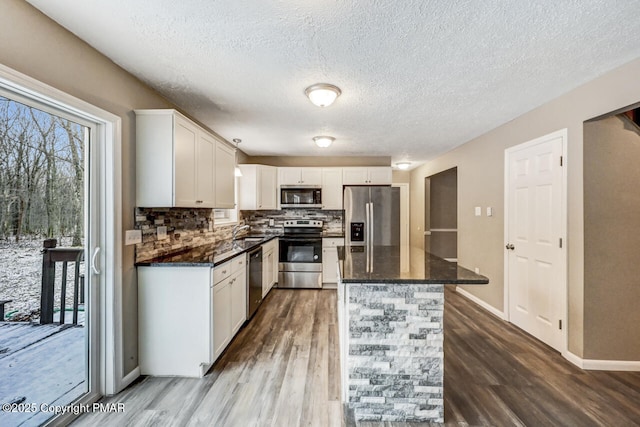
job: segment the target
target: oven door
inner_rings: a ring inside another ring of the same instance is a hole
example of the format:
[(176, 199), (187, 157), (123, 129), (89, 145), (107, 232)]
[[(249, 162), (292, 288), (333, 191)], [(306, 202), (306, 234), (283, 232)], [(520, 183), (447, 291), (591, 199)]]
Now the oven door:
[(278, 288), (322, 288), (322, 238), (282, 237), (279, 241), (279, 259)]
[[(279, 241), (279, 264), (318, 264), (322, 264), (322, 238), (297, 237), (281, 237)], [(296, 266), (291, 266), (291, 269), (296, 269)]]

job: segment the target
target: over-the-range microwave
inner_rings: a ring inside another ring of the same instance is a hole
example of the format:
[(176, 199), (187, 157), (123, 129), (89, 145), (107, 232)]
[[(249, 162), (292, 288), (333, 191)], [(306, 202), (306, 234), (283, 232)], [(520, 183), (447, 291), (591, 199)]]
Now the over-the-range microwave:
[(289, 185), (280, 185), (280, 204), (281, 208), (322, 208), (321, 186), (311, 186)]

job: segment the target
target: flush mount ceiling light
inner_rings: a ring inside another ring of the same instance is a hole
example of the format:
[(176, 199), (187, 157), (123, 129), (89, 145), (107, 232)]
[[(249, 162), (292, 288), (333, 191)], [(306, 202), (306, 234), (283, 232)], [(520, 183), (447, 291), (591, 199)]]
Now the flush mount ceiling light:
[(411, 163), (409, 162), (398, 162), (397, 164), (396, 162), (396, 167), (401, 170), (406, 170), (410, 167)]
[(317, 137), (313, 137), (313, 139), (317, 146), (322, 148), (326, 148), (330, 146), (335, 139), (334, 137), (328, 136), (315, 136)]
[(305, 89), (305, 93), (312, 103), (320, 107), (326, 107), (332, 104), (341, 93), (341, 90), (337, 86), (325, 83), (319, 83), (311, 86)]

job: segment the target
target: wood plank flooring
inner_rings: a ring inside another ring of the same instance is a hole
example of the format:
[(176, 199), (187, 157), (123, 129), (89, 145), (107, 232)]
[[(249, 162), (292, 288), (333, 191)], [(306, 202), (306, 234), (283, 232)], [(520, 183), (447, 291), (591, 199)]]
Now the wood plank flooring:
[[(94, 413), (81, 416), (74, 425), (81, 426), (312, 426), (347, 426), (356, 425), (342, 409), (339, 399), (339, 370), (335, 291), (293, 290), (274, 289), (246, 328), (242, 330), (210, 372), (203, 379), (145, 378), (116, 396), (103, 399), (104, 403), (121, 402), (125, 404), (125, 413)], [(640, 426), (640, 373), (582, 371), (563, 359), (558, 353), (509, 324), (496, 318), (447, 287), (445, 301), (445, 426)], [(361, 423), (358, 427), (401, 426), (424, 426), (428, 424), (390, 423)]]

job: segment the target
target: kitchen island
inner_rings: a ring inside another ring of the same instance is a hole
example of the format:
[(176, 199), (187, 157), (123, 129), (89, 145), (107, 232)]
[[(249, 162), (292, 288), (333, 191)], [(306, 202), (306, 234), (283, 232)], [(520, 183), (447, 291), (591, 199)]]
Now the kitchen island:
[(409, 421), (443, 423), (444, 419), (443, 381), (444, 365), (443, 330), (444, 284), (488, 284), (487, 278), (416, 248), (404, 251), (394, 246), (346, 246), (338, 248), (339, 262), (338, 306), (342, 388), (342, 398), (347, 412), (352, 412), (355, 420), (370, 421)]

